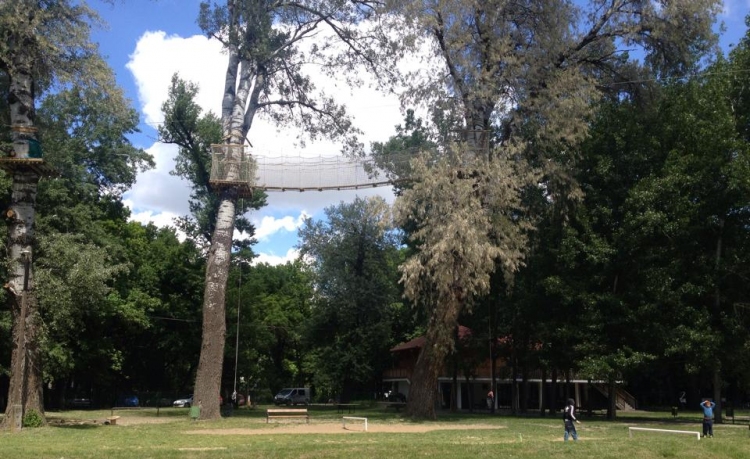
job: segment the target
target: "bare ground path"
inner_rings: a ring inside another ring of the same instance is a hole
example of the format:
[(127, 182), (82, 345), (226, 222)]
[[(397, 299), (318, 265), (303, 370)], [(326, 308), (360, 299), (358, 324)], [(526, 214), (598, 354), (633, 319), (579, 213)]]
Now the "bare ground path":
[[(296, 424), (288, 423), (278, 424), (265, 428), (241, 428), (219, 429), (191, 430), (184, 432), (188, 434), (209, 435), (251, 435), (296, 434), (347, 434), (364, 432), (360, 425), (348, 425), (345, 430), (340, 422), (326, 422), (324, 423)], [(504, 429), (505, 426), (481, 424), (467, 424), (433, 423), (420, 424), (398, 423), (379, 424), (370, 422), (368, 426), (368, 433), (421, 433), (442, 430), (495, 430)]]

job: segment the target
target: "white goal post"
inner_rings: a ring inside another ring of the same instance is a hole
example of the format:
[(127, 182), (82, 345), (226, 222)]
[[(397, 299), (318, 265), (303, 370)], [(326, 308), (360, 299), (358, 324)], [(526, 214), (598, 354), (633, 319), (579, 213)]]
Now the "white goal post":
[(675, 430), (659, 429), (647, 428), (633, 427), (629, 427), (629, 436), (631, 439), (633, 435), (633, 431), (647, 431), (656, 432), (669, 433), (684, 434), (695, 435), (698, 440), (700, 440), (700, 432), (690, 431)]
[(368, 431), (368, 421), (366, 417), (357, 417), (346, 416), (342, 417), (342, 426), (345, 430), (347, 427), (347, 421), (364, 421), (364, 431)]

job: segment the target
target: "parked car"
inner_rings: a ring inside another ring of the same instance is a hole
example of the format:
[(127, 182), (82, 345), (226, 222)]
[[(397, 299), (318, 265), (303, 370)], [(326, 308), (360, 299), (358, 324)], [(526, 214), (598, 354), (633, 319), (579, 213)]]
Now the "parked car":
[(309, 388), (283, 388), (274, 398), (274, 405), (286, 405), (309, 404), (310, 400), (310, 392)]
[(189, 408), (193, 403), (193, 394), (189, 395), (189, 396), (175, 400), (172, 405), (174, 407), (185, 407)]
[[(193, 399), (194, 395), (192, 393), (191, 395), (175, 400), (172, 404), (173, 407), (187, 407), (189, 408), (192, 404), (193, 406)], [(223, 405), (223, 396), (222, 398), (220, 394), (219, 399), (220, 405)]]

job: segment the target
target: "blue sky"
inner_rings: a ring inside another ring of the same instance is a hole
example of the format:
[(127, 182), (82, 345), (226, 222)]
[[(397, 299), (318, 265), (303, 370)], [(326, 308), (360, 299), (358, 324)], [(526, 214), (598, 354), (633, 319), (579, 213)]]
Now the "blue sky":
[[(131, 208), (134, 219), (142, 222), (153, 221), (159, 225), (170, 224), (174, 217), (187, 214), (189, 189), (186, 183), (170, 175), (176, 150), (172, 147), (158, 143), (156, 129), (161, 120), (160, 106), (166, 96), (170, 77), (177, 70), (182, 77), (200, 85), (198, 102), (206, 110), (219, 111), (226, 60), (218, 43), (207, 40), (196, 25), (199, 0), (135, 0), (117, 1), (112, 5), (100, 0), (90, 2), (108, 25), (108, 29), (95, 31), (93, 37), (115, 72), (118, 81), (141, 114), (141, 133), (131, 138), (135, 145), (149, 151), (156, 159), (157, 169), (140, 175), (134, 188), (124, 196)], [(381, 195), (392, 202), (393, 196), (389, 187), (356, 191), (346, 191), (269, 193), (268, 206), (247, 216), (256, 224), (256, 237), (259, 241), (254, 250), (262, 255), (258, 259), (274, 264), (296, 257), (297, 229), (305, 217), (320, 218), (326, 206), (353, 200), (357, 196)], [(365, 130), (364, 144), (377, 140), (385, 140), (395, 132), (394, 126), (402, 120), (397, 95), (384, 96), (367, 87), (343, 91), (344, 84), (319, 81), (319, 85), (334, 93), (348, 105), (357, 125)], [(296, 145), (296, 138), (300, 133), (293, 129), (280, 131), (266, 122), (260, 120), (255, 122), (249, 136), (254, 154), (262, 156), (329, 157), (339, 154), (340, 146), (329, 142), (309, 142), (303, 150)]]
[[(198, 101), (205, 110), (219, 111), (226, 59), (217, 43), (205, 38), (196, 24), (199, 0), (114, 0), (113, 4), (100, 0), (88, 0), (108, 25), (105, 30), (95, 30), (92, 36), (116, 74), (118, 82), (141, 115), (141, 133), (131, 137), (134, 144), (151, 152), (157, 161), (157, 169), (140, 175), (135, 187), (124, 196), (136, 220), (166, 226), (175, 217), (187, 214), (188, 185), (179, 179), (169, 175), (175, 154), (174, 147), (158, 143), (156, 129), (161, 120), (160, 107), (166, 95), (172, 73), (179, 72), (182, 77), (201, 85)], [(255, 249), (261, 255), (260, 260), (275, 264), (295, 257), (293, 247), (297, 242), (297, 229), (304, 217), (320, 218), (326, 206), (353, 200), (355, 196), (382, 195), (391, 203), (394, 197), (388, 187), (362, 191), (269, 193), (268, 207), (248, 215), (256, 225), (259, 242)], [(395, 132), (393, 126), (402, 121), (397, 95), (382, 95), (367, 87), (350, 90), (341, 83), (319, 77), (318, 84), (336, 94), (348, 107), (356, 125), (365, 131), (362, 139), (366, 144), (378, 140), (385, 140)], [(300, 134), (295, 129), (279, 131), (268, 122), (255, 122), (249, 137), (257, 156), (283, 156), (328, 157), (338, 154), (339, 146), (329, 142), (308, 143), (305, 149), (298, 148), (295, 138)], [(721, 39), (721, 46), (725, 51), (745, 33), (744, 17), (750, 12), (750, 0), (726, 0), (721, 18), (727, 28)]]

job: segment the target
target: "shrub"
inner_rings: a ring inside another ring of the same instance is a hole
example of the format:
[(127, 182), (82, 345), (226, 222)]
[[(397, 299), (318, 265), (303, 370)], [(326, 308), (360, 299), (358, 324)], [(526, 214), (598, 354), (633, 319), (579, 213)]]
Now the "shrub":
[(42, 415), (38, 411), (33, 409), (29, 409), (24, 415), (22, 423), (23, 427), (41, 427), (44, 425), (45, 421)]

